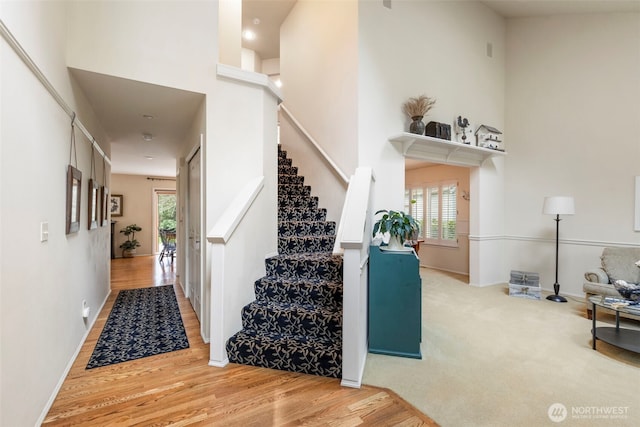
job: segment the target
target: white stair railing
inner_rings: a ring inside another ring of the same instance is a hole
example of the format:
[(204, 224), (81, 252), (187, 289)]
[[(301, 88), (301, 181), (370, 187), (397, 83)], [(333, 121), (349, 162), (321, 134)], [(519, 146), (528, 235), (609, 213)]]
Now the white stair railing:
[(347, 176), (330, 157), (310, 134), (291, 113), (284, 104), (280, 104), (279, 109), (285, 114), (287, 118), (302, 134), (305, 138), (316, 150), (331, 168), (334, 173), (339, 177), (344, 186), (348, 185), (349, 179)]
[[(251, 286), (242, 286), (242, 284), (254, 282), (238, 273), (238, 265), (230, 265), (230, 261), (241, 259), (246, 252), (245, 245), (231, 245), (233, 235), (236, 230), (243, 226), (243, 222), (249, 222), (248, 228), (253, 227), (270, 201), (265, 199), (260, 203), (256, 202), (264, 186), (264, 176), (258, 176), (247, 183), (244, 188), (239, 191), (236, 196), (207, 235), (207, 241), (212, 245), (211, 252), (211, 276), (210, 305), (211, 309), (210, 328), (210, 366), (223, 367), (228, 364), (225, 343), (232, 334), (241, 329), (240, 317), (235, 315), (241, 312), (241, 308), (253, 299), (253, 291)], [(256, 217), (247, 221), (243, 221), (253, 209)], [(244, 270), (252, 271), (256, 266), (245, 266)]]
[(359, 167), (350, 180), (341, 217), (341, 225), (336, 236), (336, 245), (334, 252), (343, 253), (343, 345), (342, 378), (341, 385), (356, 388), (360, 387), (366, 360), (367, 350), (367, 318), (369, 246), (371, 241), (372, 198), (375, 180), (372, 169), (367, 167)]

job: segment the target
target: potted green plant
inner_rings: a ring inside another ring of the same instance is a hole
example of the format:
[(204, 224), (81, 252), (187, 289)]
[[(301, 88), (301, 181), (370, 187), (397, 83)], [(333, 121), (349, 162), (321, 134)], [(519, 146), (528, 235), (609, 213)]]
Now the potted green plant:
[(120, 230), (128, 239), (119, 246), (123, 249), (122, 256), (125, 258), (133, 257), (136, 252), (136, 248), (140, 246), (140, 244), (135, 238), (135, 233), (142, 231), (141, 227), (140, 227), (135, 224), (132, 224), (127, 226)]
[(383, 234), (388, 233), (389, 235), (388, 250), (395, 250), (400, 251), (404, 250), (404, 241), (419, 233), (420, 228), (419, 224), (412, 216), (401, 211), (385, 210), (378, 210), (375, 215), (383, 213), (382, 217), (373, 225), (373, 235), (375, 237), (379, 233)]

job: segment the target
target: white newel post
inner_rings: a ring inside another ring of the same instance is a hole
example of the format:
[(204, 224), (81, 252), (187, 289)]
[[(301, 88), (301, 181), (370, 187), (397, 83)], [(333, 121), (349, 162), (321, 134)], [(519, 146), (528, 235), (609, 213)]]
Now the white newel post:
[(351, 178), (346, 197), (337, 239), (340, 245), (334, 252), (343, 253), (343, 346), (342, 377), (341, 386), (360, 388), (365, 365), (367, 352), (367, 294), (369, 245), (371, 240), (371, 224), (370, 213), (374, 178), (371, 168), (358, 168)]
[(208, 241), (213, 244), (211, 252), (211, 290), (210, 294), (211, 298), (210, 303), (211, 310), (210, 321), (210, 355), (209, 366), (222, 367), (228, 365), (228, 360), (225, 347), (226, 340), (224, 334), (224, 289), (225, 243), (213, 237), (208, 237)]

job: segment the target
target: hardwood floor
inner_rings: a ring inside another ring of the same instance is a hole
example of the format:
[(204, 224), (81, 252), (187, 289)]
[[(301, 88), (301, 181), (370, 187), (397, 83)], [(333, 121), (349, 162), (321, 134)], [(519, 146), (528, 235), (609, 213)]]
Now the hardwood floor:
[(319, 425), (342, 426), (368, 425), (437, 426), (435, 422), (418, 411), (390, 390), (367, 386), (357, 389), (340, 387), (339, 380), (314, 376), (232, 364), (224, 368), (215, 368), (207, 365), (209, 348), (200, 338), (198, 321), (179, 285), (174, 286), (190, 344), (187, 349), (90, 370), (85, 368), (119, 290), (169, 284), (175, 282), (175, 273), (168, 262), (162, 269), (155, 257), (137, 257), (132, 259), (117, 259), (112, 261), (112, 292), (98, 318), (48, 414), (43, 425), (139, 426), (160, 425), (288, 426), (299, 425)]

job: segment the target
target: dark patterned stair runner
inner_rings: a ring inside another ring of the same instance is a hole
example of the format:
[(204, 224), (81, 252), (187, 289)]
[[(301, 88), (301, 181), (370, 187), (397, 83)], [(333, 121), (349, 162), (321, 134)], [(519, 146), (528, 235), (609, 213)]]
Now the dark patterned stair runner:
[(304, 177), (297, 176), (297, 168), (279, 147), (278, 176), (278, 255), (266, 260), (266, 276), (254, 282), (256, 300), (243, 308), (242, 315), (243, 329), (228, 340), (226, 347), (230, 362), (339, 378), (341, 374), (342, 354), (342, 257), (332, 254), (336, 228), (335, 223), (326, 221), (326, 210), (318, 208), (318, 198), (311, 196), (311, 187), (304, 185)]

